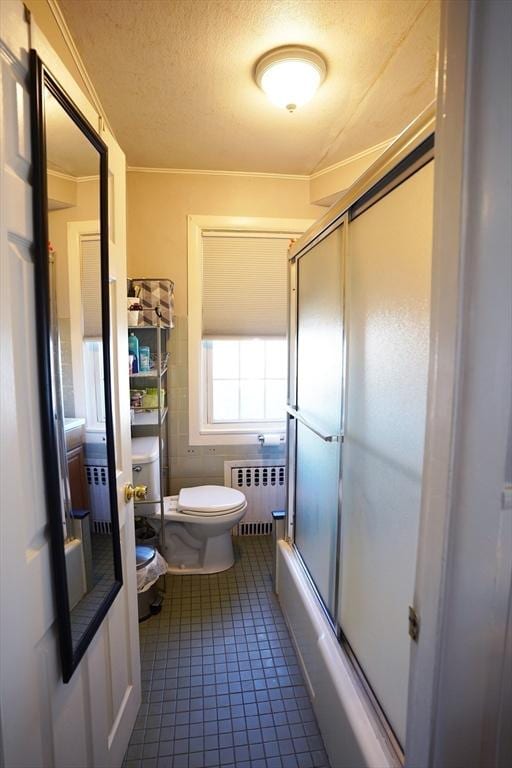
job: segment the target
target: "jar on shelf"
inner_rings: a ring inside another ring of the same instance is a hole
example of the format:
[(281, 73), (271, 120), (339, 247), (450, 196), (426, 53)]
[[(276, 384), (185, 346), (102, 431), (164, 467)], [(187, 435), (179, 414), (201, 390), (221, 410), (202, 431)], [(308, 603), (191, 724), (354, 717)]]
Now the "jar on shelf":
[(138, 326), (139, 322), (140, 314), (142, 312), (143, 308), (142, 304), (133, 297), (127, 297), (128, 321), (128, 327)]

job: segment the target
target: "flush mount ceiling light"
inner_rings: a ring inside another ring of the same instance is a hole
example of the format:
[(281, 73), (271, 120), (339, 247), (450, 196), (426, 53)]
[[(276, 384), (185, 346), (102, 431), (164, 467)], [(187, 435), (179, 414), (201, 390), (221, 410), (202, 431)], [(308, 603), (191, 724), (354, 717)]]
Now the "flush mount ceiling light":
[(298, 46), (284, 46), (267, 53), (257, 62), (255, 74), (255, 78), (258, 85), (265, 93), (271, 102), (280, 107), (284, 107), (290, 112), (309, 101), (323, 81), (326, 74), (326, 63), (320, 54), (313, 50)]

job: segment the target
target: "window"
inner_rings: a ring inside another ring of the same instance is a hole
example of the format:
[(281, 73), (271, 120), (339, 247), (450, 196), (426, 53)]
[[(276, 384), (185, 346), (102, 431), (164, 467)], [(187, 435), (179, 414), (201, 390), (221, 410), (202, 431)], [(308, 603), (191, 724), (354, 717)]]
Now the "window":
[(285, 419), (287, 373), (287, 350), (286, 339), (246, 339), (230, 340), (220, 339), (203, 341), (205, 361), (207, 400), (207, 423), (211, 425), (219, 424), (236, 426), (235, 423), (248, 425), (252, 423), (277, 426)]
[(105, 393), (103, 359), (103, 346), (100, 340), (85, 339), (83, 345), (84, 366), (86, 385), (85, 391), (86, 403), (86, 415), (87, 429), (97, 431), (105, 431), (105, 424), (106, 420), (105, 411)]
[(82, 351), (85, 380), (85, 405), (87, 429), (95, 431), (105, 431), (105, 396), (102, 335), (101, 276), (101, 255), (100, 238), (97, 233), (79, 235), (80, 263), (80, 283), (82, 316), (77, 322), (81, 324)]
[(189, 216), (188, 293), (189, 436), (190, 444), (229, 444), (257, 442), (257, 435), (263, 431), (284, 431), (287, 382), (286, 330), (287, 326), (287, 253), (290, 239), (298, 237), (313, 221), (297, 219), (292, 220)]

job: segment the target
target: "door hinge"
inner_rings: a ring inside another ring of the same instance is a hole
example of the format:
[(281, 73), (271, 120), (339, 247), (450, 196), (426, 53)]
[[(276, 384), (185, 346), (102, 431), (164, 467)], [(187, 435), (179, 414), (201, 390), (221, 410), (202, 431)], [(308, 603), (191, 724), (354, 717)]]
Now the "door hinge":
[(416, 611), (413, 606), (409, 606), (408, 625), (409, 627), (408, 632), (411, 639), (417, 642), (419, 635), (420, 623), (418, 615)]

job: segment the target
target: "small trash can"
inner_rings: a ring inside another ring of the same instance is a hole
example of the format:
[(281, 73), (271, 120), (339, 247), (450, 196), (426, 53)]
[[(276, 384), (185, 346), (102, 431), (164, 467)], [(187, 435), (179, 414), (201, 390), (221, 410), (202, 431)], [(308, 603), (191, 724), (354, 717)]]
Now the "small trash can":
[[(153, 583), (142, 591), (138, 591), (138, 611), (139, 623), (160, 611), (162, 602), (162, 598), (159, 594), (157, 588), (158, 576)], [(154, 546), (136, 545), (136, 569), (138, 573), (144, 569), (148, 568), (157, 556), (157, 552)]]

